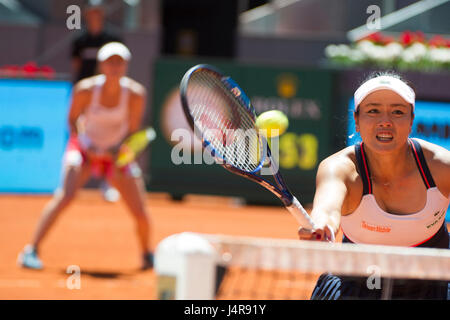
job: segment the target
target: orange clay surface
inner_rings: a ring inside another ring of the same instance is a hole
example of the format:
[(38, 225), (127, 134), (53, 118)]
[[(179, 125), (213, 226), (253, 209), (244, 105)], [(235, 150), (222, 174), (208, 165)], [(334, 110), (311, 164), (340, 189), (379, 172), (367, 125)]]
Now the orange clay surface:
[[(108, 203), (103, 200), (99, 191), (94, 189), (83, 189), (71, 205), (62, 213), (40, 247), (40, 256), (44, 264), (44, 270), (38, 271), (23, 269), (16, 266), (16, 259), (18, 254), (31, 237), (43, 207), (50, 200), (50, 196), (28, 195), (0, 195), (0, 299), (155, 299), (156, 278), (153, 271), (140, 271), (140, 254), (133, 219), (122, 202)], [(296, 233), (297, 229), (296, 220), (282, 207), (245, 206), (234, 204), (230, 198), (194, 196), (188, 196), (184, 201), (172, 201), (167, 195), (150, 193), (146, 197), (153, 224), (152, 247), (155, 248), (158, 242), (169, 235), (186, 231), (235, 235), (297, 239)], [(71, 279), (66, 269), (72, 265), (80, 266), (81, 274), (81, 289), (71, 289), (66, 285)]]
[[(104, 201), (99, 191), (91, 189), (85, 189), (80, 192), (75, 200), (61, 215), (41, 245), (40, 254), (44, 264), (44, 270), (38, 271), (19, 268), (16, 264), (17, 255), (31, 237), (43, 207), (50, 200), (50, 196), (10, 195), (0, 195), (0, 299), (156, 299), (156, 278), (153, 270), (140, 271), (140, 254), (136, 235), (134, 231), (134, 221), (122, 202), (112, 204)], [(172, 201), (166, 194), (147, 193), (147, 205), (152, 217), (153, 229), (151, 239), (153, 248), (163, 239), (172, 234), (187, 231), (205, 233), (293, 239), (297, 239), (297, 225), (295, 219), (282, 207), (242, 206), (228, 198), (205, 196), (188, 196), (182, 201)], [(78, 266), (81, 271), (81, 289), (69, 289), (67, 284), (73, 283), (67, 271), (70, 265)]]

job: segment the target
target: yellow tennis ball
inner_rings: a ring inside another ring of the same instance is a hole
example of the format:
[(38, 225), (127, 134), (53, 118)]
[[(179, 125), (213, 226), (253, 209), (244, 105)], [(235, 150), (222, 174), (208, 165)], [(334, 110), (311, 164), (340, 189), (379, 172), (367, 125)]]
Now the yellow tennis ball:
[(289, 121), (286, 115), (282, 111), (278, 110), (270, 110), (265, 112), (264, 112), (259, 115), (256, 120), (256, 124), (257, 128), (261, 130), (262, 134), (269, 138), (278, 136), (283, 134), (287, 129), (289, 125)]

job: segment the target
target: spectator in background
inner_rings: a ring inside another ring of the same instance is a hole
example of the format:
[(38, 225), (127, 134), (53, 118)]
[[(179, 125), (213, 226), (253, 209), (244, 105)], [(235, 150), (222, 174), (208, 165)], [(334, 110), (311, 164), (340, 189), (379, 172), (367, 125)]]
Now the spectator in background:
[(68, 117), (70, 132), (70, 136), (63, 159), (64, 175), (62, 183), (51, 200), (43, 210), (32, 240), (19, 255), (18, 264), (23, 267), (33, 269), (42, 269), (43, 265), (38, 255), (38, 251), (42, 241), (54, 225), (61, 214), (75, 198), (77, 192), (91, 176), (102, 176), (118, 189), (136, 224), (136, 231), (141, 248), (142, 270), (153, 268), (153, 254), (150, 249), (151, 223), (145, 199), (145, 186), (139, 165), (135, 161), (123, 167), (116, 166), (116, 158), (123, 140), (140, 129), (146, 104), (147, 93), (145, 87), (136, 81), (126, 76), (131, 53), (125, 45), (117, 42), (107, 44), (100, 49), (98, 55), (99, 68), (100, 74), (77, 82), (73, 90), (73, 96)]
[(96, 59), (97, 53), (100, 47), (107, 43), (116, 41), (119, 42), (123, 42), (118, 36), (106, 30), (105, 31), (104, 22), (105, 12), (103, 6), (99, 5), (89, 5), (84, 9), (84, 14), (87, 30), (77, 38), (74, 40), (72, 51), (72, 66), (75, 82), (87, 77), (97, 74), (97, 63)]
[[(72, 67), (74, 82), (78, 82), (80, 80), (97, 74), (97, 53), (100, 47), (109, 42), (122, 42), (120, 38), (106, 30), (104, 24), (105, 12), (104, 7), (100, 4), (95, 5), (89, 5), (84, 9), (84, 14), (87, 30), (77, 38), (74, 40), (72, 51)], [(116, 202), (119, 198), (119, 192), (108, 184), (105, 180), (101, 180), (100, 187), (105, 200), (111, 202)]]

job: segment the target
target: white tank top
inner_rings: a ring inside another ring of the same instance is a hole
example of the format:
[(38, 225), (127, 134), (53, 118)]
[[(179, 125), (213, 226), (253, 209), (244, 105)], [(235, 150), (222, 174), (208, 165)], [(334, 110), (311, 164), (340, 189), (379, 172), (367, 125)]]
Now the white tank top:
[(359, 205), (353, 213), (341, 217), (341, 227), (345, 236), (352, 242), (357, 243), (402, 246), (417, 246), (431, 239), (439, 230), (445, 222), (445, 217), (447, 209), (449, 205), (449, 199), (443, 195), (436, 186), (427, 165), (420, 144), (416, 141), (410, 138), (410, 144), (420, 173), (427, 188), (427, 194), (426, 203), (423, 209), (415, 213), (398, 215), (389, 213), (381, 209), (378, 205), (372, 191), (372, 185), (370, 179), (370, 171), (368, 167), (362, 143), (355, 146), (356, 156), (360, 174), (363, 181), (364, 189), (363, 196)]
[(81, 131), (79, 135), (80, 142), (83, 148), (87, 148), (93, 146), (98, 152), (105, 151), (121, 142), (127, 134), (129, 129), (129, 124), (128, 120), (129, 114), (128, 103), (129, 95), (129, 91), (126, 85), (128, 79), (124, 77), (120, 79), (121, 89), (122, 87), (118, 105), (114, 107), (106, 107), (100, 104), (101, 90), (106, 79), (104, 75), (100, 75), (95, 78), (95, 84), (93, 89), (91, 101), (84, 113), (80, 118), (80, 123)]

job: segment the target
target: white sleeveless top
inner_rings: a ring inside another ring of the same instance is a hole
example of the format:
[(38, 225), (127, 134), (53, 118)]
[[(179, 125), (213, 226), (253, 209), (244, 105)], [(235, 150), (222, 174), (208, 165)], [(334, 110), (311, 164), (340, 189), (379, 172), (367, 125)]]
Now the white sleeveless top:
[(439, 191), (434, 182), (424, 158), (423, 153), (418, 142), (411, 139), (411, 146), (417, 165), (427, 189), (427, 194), (426, 203), (423, 209), (415, 213), (398, 215), (389, 213), (381, 209), (378, 205), (371, 189), (370, 173), (364, 154), (363, 144), (360, 145), (359, 157), (357, 149), (357, 159), (358, 165), (364, 186), (364, 194), (358, 207), (353, 213), (341, 217), (341, 225), (344, 235), (352, 242), (357, 243), (402, 246), (417, 246), (431, 239), (439, 230), (445, 222), (445, 217), (447, 209), (449, 205), (449, 199)]
[(104, 75), (100, 75), (95, 78), (95, 84), (93, 89), (91, 102), (80, 119), (81, 131), (79, 135), (80, 144), (84, 149), (93, 146), (98, 152), (105, 151), (121, 142), (127, 134), (129, 129), (129, 124), (128, 120), (129, 114), (128, 104), (129, 96), (129, 89), (125, 86), (128, 79), (124, 77), (119, 80), (122, 87), (118, 105), (114, 107), (106, 107), (100, 104), (101, 90), (106, 78)]

